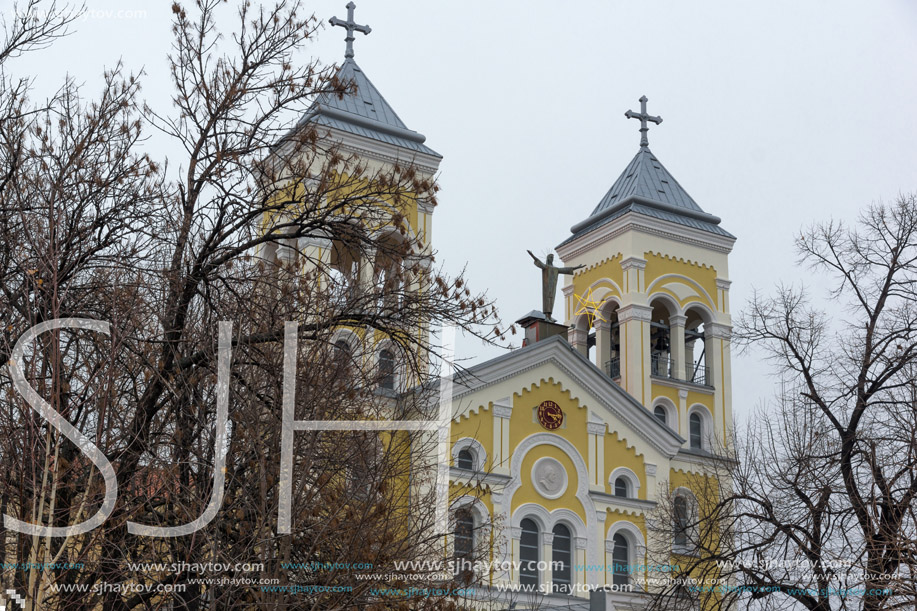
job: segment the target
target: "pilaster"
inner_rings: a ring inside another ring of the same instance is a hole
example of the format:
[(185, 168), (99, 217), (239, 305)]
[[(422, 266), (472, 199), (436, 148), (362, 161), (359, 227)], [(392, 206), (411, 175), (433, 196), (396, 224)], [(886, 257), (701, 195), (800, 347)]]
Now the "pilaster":
[(604, 465), (605, 463), (604, 440), (606, 429), (606, 424), (602, 422), (587, 422), (588, 442), (588, 451), (589, 455), (588, 460), (590, 483), (590, 490), (605, 492), (606, 490), (604, 479)]
[(646, 305), (630, 304), (620, 308), (618, 312), (621, 330), (622, 357), (621, 361), (622, 373), (622, 382), (624, 389), (639, 401), (645, 405), (649, 396), (650, 372), (650, 351), (646, 349), (649, 345), (650, 327), (652, 308)]
[(493, 435), (492, 458), (492, 469), (495, 474), (510, 475), (509, 471), (511, 455), (510, 445), (510, 423), (512, 412), (512, 397), (506, 397), (493, 402)]

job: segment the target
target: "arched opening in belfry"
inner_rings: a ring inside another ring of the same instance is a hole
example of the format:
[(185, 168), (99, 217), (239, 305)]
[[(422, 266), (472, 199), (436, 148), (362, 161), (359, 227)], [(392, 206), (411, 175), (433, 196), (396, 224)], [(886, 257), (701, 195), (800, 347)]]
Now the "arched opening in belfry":
[(706, 318), (700, 310), (689, 308), (686, 312), (685, 333), (685, 380), (694, 383), (708, 386), (712, 385), (712, 380), (710, 364), (711, 356), (707, 351), (708, 326), (706, 322)]
[(331, 245), (327, 273), (329, 284), (329, 289), (332, 294), (340, 296), (344, 300), (349, 301), (358, 297), (361, 260), (360, 250), (353, 244), (342, 240), (334, 240)]
[(373, 288), (377, 295), (377, 305), (381, 308), (395, 309), (403, 305), (407, 285), (403, 263), (406, 255), (407, 243), (397, 232), (390, 232), (378, 238), (376, 244), (376, 253), (373, 268)]
[(671, 336), (670, 319), (676, 312), (662, 299), (655, 299), (650, 304), (652, 309), (649, 342), (651, 366), (651, 374), (655, 376), (671, 378), (675, 377), (675, 369), (671, 351)]
[(621, 374), (621, 340), (620, 323), (618, 315), (618, 304), (613, 301), (607, 301), (600, 309), (594, 323), (597, 349), (595, 360), (596, 365), (612, 378), (619, 378)]

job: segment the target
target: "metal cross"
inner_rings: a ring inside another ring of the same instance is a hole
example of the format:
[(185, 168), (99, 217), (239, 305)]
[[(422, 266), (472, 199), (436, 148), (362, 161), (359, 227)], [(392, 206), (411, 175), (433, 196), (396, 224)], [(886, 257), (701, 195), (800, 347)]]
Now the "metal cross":
[(369, 25), (359, 25), (354, 22), (354, 13), (355, 5), (352, 1), (345, 6), (348, 10), (346, 22), (336, 17), (332, 17), (329, 21), (332, 26), (338, 26), (346, 28), (347, 32), (345, 58), (354, 58), (353, 43), (355, 39), (354, 32), (357, 31), (367, 35), (372, 31)]
[(662, 122), (662, 118), (658, 116), (651, 116), (647, 114), (646, 103), (649, 99), (645, 96), (642, 96), (639, 100), (641, 104), (641, 113), (636, 113), (629, 109), (624, 115), (628, 118), (640, 119), (641, 123), (641, 129), (640, 127), (641, 136), (640, 147), (648, 147), (647, 131), (648, 133), (647, 121), (652, 122), (658, 125)]

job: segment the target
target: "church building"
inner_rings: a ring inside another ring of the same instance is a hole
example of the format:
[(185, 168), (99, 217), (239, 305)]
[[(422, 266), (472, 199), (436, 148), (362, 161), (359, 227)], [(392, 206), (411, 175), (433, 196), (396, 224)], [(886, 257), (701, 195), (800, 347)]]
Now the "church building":
[[(524, 330), (524, 345), (466, 370), (454, 383), (450, 440), (450, 529), (445, 558), (486, 560), (490, 566), (475, 565), (465, 579), (475, 586), (474, 604), (490, 609), (643, 609), (668, 564), (677, 564), (679, 556), (695, 554), (690, 529), (699, 502), (695, 482), (710, 475), (732, 436), (728, 257), (736, 238), (723, 228), (718, 217), (703, 210), (648, 147), (648, 124), (662, 121), (649, 113), (643, 96), (639, 112), (627, 111), (626, 116), (639, 122), (639, 145), (633, 158), (598, 202), (571, 202), (583, 210), (582, 220), (557, 237), (557, 260), (534, 260), (545, 284), (542, 305), (516, 321)], [(348, 151), (377, 166), (408, 162), (433, 178), (442, 159), (417, 132), (410, 130), (354, 61), (352, 47), (355, 31), (369, 31), (354, 22), (351, 2), (347, 21), (336, 20), (347, 29), (348, 52), (338, 77), (354, 83), (354, 90), (341, 98), (325, 96), (304, 120), (312, 121)], [(318, 239), (298, 247), (313, 250), (344, 274), (370, 268)], [(428, 250), (432, 248), (433, 207), (419, 201), (409, 220), (411, 233)], [(562, 307), (553, 312), (554, 288), (562, 276)], [(388, 364), (393, 357), (380, 345), (375, 357)], [(360, 342), (361, 338), (342, 333), (343, 342)]]

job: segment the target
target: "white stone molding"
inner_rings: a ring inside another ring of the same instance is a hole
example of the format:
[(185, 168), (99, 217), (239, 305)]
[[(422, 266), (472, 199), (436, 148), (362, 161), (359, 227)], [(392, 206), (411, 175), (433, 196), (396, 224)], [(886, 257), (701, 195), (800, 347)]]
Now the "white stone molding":
[(732, 335), (732, 326), (720, 323), (710, 323), (709, 325), (705, 325), (706, 332), (710, 335), (710, 337), (727, 340), (730, 340)]
[(493, 402), (493, 415), (498, 418), (509, 419), (512, 415), (512, 401), (511, 397), (504, 397), (506, 398), (499, 399)]
[(628, 467), (620, 466), (613, 470), (608, 479), (609, 484), (609, 488), (614, 495), (615, 483), (618, 477), (624, 477), (628, 484), (628, 493), (627, 498), (638, 498), (641, 484), (638, 476)]
[(701, 449), (712, 452), (716, 452), (716, 444), (714, 444), (714, 438), (715, 426), (713, 417), (708, 407), (702, 404), (696, 403), (687, 408), (687, 421), (686, 437), (688, 440), (688, 447), (690, 447), (690, 421), (691, 415), (697, 413), (701, 418), (701, 424), (702, 428), (701, 435)]
[(580, 549), (584, 550), (587, 548), (588, 540), (586, 537), (575, 537), (575, 543), (576, 549)]
[(638, 320), (644, 322), (651, 322), (652, 318), (652, 307), (645, 305), (633, 304), (620, 307), (618, 311), (619, 322), (624, 323), (633, 320)]
[(734, 237), (721, 236), (705, 231), (646, 216), (633, 212), (628, 212), (619, 217), (602, 225), (572, 241), (557, 248), (557, 252), (563, 261), (571, 260), (629, 231), (637, 231), (709, 250), (716, 253), (727, 254), (731, 251), (735, 241)]
[(613, 539), (615, 534), (623, 534), (628, 541), (631, 554), (631, 562), (633, 563), (634, 559), (642, 557), (646, 549), (646, 542), (643, 533), (636, 525), (629, 521), (625, 520), (616, 520), (609, 525), (606, 537), (606, 550), (609, 543), (613, 547)]
[(721, 290), (728, 291), (730, 287), (732, 282), (729, 280), (721, 278), (717, 278), (715, 281), (717, 288)]
[(520, 528), (521, 521), (526, 518), (530, 518), (538, 524), (540, 531), (550, 534), (558, 523), (562, 523), (570, 529), (572, 537), (585, 536), (587, 527), (576, 513), (566, 508), (558, 508), (550, 512), (541, 505), (533, 503), (527, 503), (520, 506), (513, 512), (511, 520), (511, 528)]
[(657, 472), (657, 465), (650, 463), (644, 463), (645, 471), (647, 476), (651, 476), (652, 477), (656, 476)]
[(678, 314), (670, 316), (669, 321), (670, 326), (685, 326), (687, 319), (685, 315)]
[(554, 536), (552, 532), (543, 532), (542, 535), (542, 545), (553, 545)]
[(458, 463), (458, 456), (460, 452), (465, 449), (469, 450), (472, 454), (474, 467), (473, 470), (477, 472), (484, 472), (487, 455), (486, 450), (482, 444), (476, 439), (468, 437), (463, 437), (455, 442), (452, 447), (451, 452), (454, 466), (457, 467)]
[(587, 432), (592, 435), (604, 435), (606, 431), (607, 424), (603, 422), (587, 422)]
[(642, 258), (632, 256), (627, 258), (626, 258), (621, 261), (621, 267), (623, 271), (627, 271), (633, 268), (640, 270), (644, 270), (647, 264), (646, 260)]
[(566, 491), (568, 484), (568, 478), (566, 470), (560, 462), (554, 458), (548, 456), (537, 459), (533, 465), (531, 473), (531, 481), (533, 486), (538, 493), (545, 498), (553, 500), (562, 496)]
[(678, 395), (680, 399), (686, 399), (688, 395), (688, 390), (686, 389), (679, 389), (678, 391)]
[[(583, 531), (586, 535), (597, 531), (596, 508), (589, 494), (588, 466), (574, 445), (564, 438), (550, 433), (535, 433), (522, 440), (516, 447), (511, 460), (511, 480), (504, 491), (506, 501), (504, 505), (504, 518), (507, 524), (518, 525), (510, 513), (513, 497), (523, 484), (521, 476), (522, 464), (528, 452), (534, 448), (543, 445), (553, 446), (566, 454), (572, 462), (576, 471), (577, 485), (575, 495), (582, 505), (587, 522)], [(590, 545), (586, 551), (587, 563), (597, 564), (601, 562), (598, 545)], [(594, 574), (587, 577), (587, 583), (594, 584), (599, 582)], [(513, 515), (521, 515), (520, 510), (524, 507), (532, 507), (532, 504), (526, 504), (516, 510)], [(559, 516), (563, 510), (555, 510)], [(573, 516), (577, 515), (570, 511)]]
[[(677, 432), (678, 430), (678, 409), (668, 397), (660, 396), (653, 400), (651, 411), (655, 412), (656, 407), (662, 407), (666, 414), (666, 426)], [(654, 412), (654, 418), (656, 417)]]

